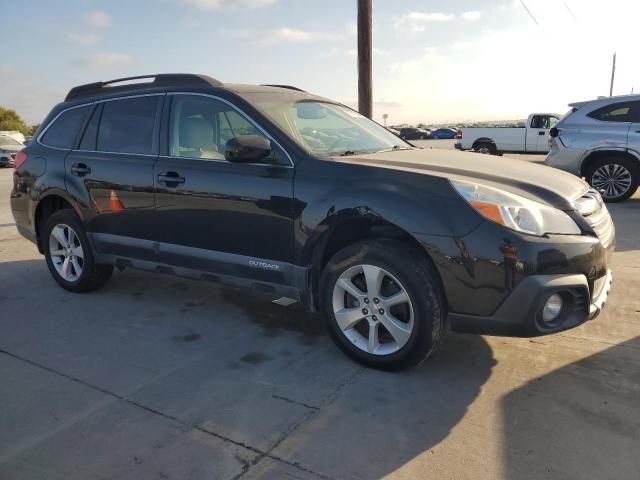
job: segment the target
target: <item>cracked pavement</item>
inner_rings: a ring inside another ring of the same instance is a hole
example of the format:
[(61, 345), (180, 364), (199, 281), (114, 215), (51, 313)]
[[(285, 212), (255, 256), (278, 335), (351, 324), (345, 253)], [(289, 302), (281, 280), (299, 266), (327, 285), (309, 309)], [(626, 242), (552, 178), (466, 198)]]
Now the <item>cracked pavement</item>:
[(8, 204), (12, 170), (0, 170), (0, 479), (361, 479), (390, 478), (637, 479), (640, 468), (640, 280), (640, 194), (622, 204), (609, 206), (618, 230), (618, 250), (614, 257), (614, 288), (603, 315), (581, 327), (553, 336), (530, 339), (449, 335), (442, 348), (425, 364), (408, 372), (386, 373), (365, 369), (349, 361), (333, 346), (317, 316), (305, 314), (298, 305), (283, 307), (269, 303), (270, 298), (168, 276), (132, 271), (116, 272), (110, 283), (98, 292), (81, 295), (65, 292), (55, 284), (35, 247), (17, 234)]

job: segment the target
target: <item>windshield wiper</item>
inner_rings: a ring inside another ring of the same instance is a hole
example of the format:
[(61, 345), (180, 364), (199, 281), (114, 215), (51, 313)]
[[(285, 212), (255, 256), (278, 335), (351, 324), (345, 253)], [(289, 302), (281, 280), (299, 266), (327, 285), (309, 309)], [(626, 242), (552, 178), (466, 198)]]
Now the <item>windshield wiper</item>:
[(407, 150), (412, 149), (409, 147), (405, 147), (398, 145), (394, 145), (392, 148), (383, 150), (380, 150), (374, 153), (388, 152), (392, 151)]
[(349, 156), (356, 155), (364, 152), (359, 152), (352, 150), (347, 150), (338, 154), (338, 156)]

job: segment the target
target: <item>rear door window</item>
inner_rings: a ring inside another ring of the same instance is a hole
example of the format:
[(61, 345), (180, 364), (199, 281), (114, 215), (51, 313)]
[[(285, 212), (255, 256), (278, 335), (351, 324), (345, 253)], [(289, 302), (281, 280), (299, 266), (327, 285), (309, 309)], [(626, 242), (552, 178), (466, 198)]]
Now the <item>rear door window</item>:
[(97, 138), (97, 151), (105, 152), (143, 154), (152, 154), (157, 153), (157, 147), (154, 136), (157, 115), (161, 97), (157, 95), (129, 98), (104, 102)]
[(44, 145), (64, 149), (71, 149), (74, 145), (76, 139), (85, 117), (90, 109), (90, 106), (84, 106), (73, 108), (66, 111), (56, 118), (53, 122), (47, 129), (42, 137), (41, 141)]

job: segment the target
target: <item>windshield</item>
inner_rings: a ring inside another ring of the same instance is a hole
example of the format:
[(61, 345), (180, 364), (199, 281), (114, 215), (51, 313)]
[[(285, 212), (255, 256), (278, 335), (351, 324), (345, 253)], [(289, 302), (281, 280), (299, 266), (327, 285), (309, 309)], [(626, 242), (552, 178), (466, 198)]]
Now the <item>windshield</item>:
[(270, 118), (306, 150), (314, 154), (327, 156), (338, 155), (345, 155), (412, 148), (411, 146), (379, 125), (355, 111), (341, 105), (327, 102), (266, 97), (266, 95), (252, 99), (252, 104)]
[(22, 146), (24, 145), (11, 137), (5, 136), (0, 136), (0, 145), (7, 146)]

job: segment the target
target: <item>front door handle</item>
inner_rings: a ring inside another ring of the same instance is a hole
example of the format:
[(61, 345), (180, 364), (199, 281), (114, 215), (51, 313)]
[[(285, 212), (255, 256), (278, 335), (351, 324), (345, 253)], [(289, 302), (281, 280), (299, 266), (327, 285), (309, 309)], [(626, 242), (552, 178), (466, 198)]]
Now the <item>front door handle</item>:
[(539, 130), (538, 135), (542, 136), (546, 134), (546, 131), (540, 131)]
[(88, 174), (91, 173), (91, 168), (86, 165), (82, 163), (76, 163), (71, 166), (71, 173), (77, 176), (83, 176)]
[(185, 178), (179, 175), (177, 172), (170, 171), (168, 172), (164, 172), (158, 175), (158, 180), (159, 182), (167, 184), (167, 186), (175, 186), (185, 183)]

